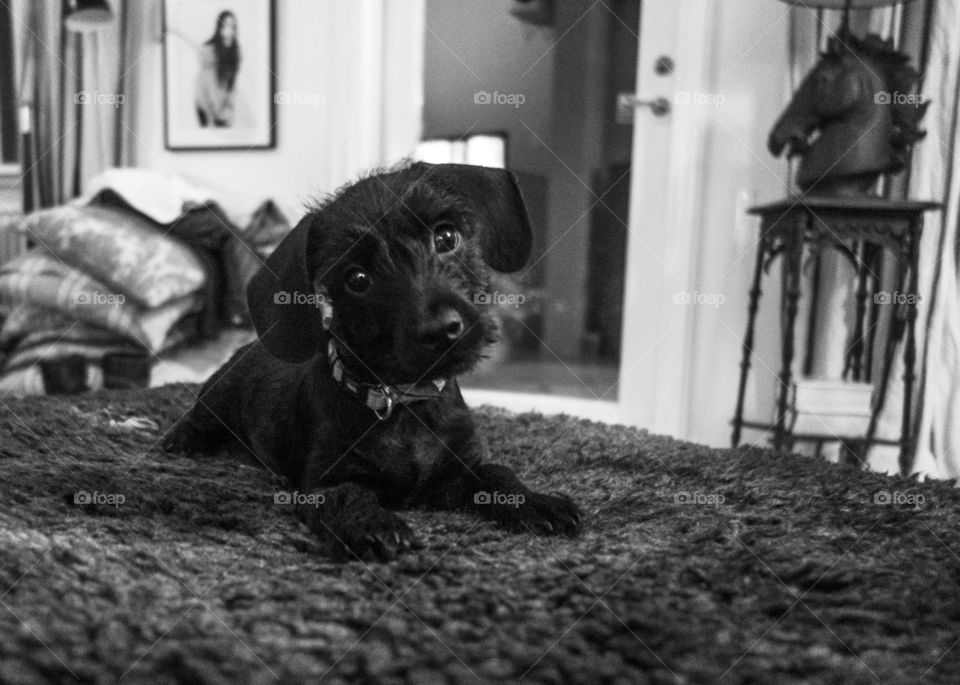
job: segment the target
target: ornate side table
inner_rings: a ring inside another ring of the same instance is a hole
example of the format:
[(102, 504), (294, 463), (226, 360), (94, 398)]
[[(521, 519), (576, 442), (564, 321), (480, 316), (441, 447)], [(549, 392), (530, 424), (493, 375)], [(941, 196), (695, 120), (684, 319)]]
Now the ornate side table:
[[(912, 459), (911, 415), (916, 355), (915, 330), (917, 312), (916, 297), (897, 305), (884, 346), (884, 373), (879, 385), (875, 385), (872, 414), (866, 436), (848, 436), (793, 434), (787, 423), (795, 346), (795, 327), (801, 293), (804, 254), (814, 256), (826, 247), (833, 248), (849, 260), (856, 274), (854, 341), (847, 355), (845, 374), (855, 380), (869, 380), (879, 313), (876, 298), (868, 304), (867, 293), (880, 290), (880, 265), (884, 249), (892, 253), (898, 263), (897, 291), (916, 295), (919, 248), (924, 212), (940, 208), (938, 203), (922, 201), (894, 201), (877, 198), (824, 198), (796, 196), (751, 208), (747, 211), (762, 218), (748, 311), (748, 322), (742, 350), (741, 369), (732, 438), (733, 447), (739, 446), (743, 427), (771, 431), (774, 450), (789, 450), (795, 441), (810, 441), (818, 444), (839, 440), (862, 462), (869, 447), (876, 444), (900, 446), (900, 469), (908, 469)], [(746, 386), (751, 364), (756, 319), (763, 275), (773, 260), (782, 257), (781, 327), (782, 341), (776, 416), (774, 423), (744, 420), (743, 413)], [(904, 397), (900, 441), (874, 438), (877, 420), (883, 405), (896, 345), (904, 337)]]

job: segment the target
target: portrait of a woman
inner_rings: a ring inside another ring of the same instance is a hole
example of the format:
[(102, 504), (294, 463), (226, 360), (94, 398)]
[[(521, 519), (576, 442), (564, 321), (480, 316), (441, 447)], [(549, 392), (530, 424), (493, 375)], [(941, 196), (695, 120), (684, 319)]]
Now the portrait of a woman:
[(274, 81), (274, 0), (163, 0), (164, 16), (164, 78), (166, 147), (173, 150), (242, 149), (270, 148), (274, 146), (276, 87)]
[(218, 15), (213, 35), (198, 50), (200, 65), (199, 73), (197, 78), (195, 98), (197, 115), (200, 126), (230, 127), (233, 123), (235, 107), (234, 98), (234, 89), (241, 56), (237, 35), (237, 19), (231, 11), (223, 11)]

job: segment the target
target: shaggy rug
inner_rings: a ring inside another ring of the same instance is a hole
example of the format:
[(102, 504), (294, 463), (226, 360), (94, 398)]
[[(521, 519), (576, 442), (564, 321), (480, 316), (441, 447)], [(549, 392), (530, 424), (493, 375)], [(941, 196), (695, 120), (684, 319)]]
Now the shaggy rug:
[(573, 540), (508, 534), (466, 515), (418, 511), (405, 513), (423, 545), (392, 563), (336, 562), (320, 554), (316, 540), (272, 495), (282, 487), (266, 471), (234, 459), (169, 457), (157, 449), (158, 436), (189, 407), (195, 387), (131, 392), (106, 392), (71, 400), (52, 398), (0, 401), (0, 683), (459, 683), (486, 682), (585, 683), (789, 683), (960, 682), (960, 494), (948, 483), (888, 478), (803, 457), (779, 457), (760, 449), (714, 450), (633, 430), (571, 419), (478, 410), (478, 420), (500, 460), (518, 469), (533, 487), (564, 490), (579, 500), (587, 515), (584, 534)]

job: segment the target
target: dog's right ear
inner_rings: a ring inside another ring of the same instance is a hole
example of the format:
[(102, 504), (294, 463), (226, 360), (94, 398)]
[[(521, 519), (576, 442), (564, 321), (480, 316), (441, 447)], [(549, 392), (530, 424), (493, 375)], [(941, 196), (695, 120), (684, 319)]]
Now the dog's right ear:
[(247, 299), (251, 318), (261, 342), (269, 353), (282, 360), (295, 363), (305, 361), (315, 355), (320, 349), (324, 324), (324, 312), (317, 300), (319, 296), (308, 273), (307, 258), (308, 240), (319, 219), (312, 213), (305, 216), (278, 246), (251, 280), (247, 288)]
[(482, 232), (481, 241), (484, 260), (496, 271), (510, 273), (519, 270), (527, 263), (532, 249), (533, 235), (526, 207), (516, 177), (508, 170), (470, 165), (446, 164), (426, 165), (428, 170), (422, 177), (427, 183), (440, 184), (465, 200), (479, 220)]

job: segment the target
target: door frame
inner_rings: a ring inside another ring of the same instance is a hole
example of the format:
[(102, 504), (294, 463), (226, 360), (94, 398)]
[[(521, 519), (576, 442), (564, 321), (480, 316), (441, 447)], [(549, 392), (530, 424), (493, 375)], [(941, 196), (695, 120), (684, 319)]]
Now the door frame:
[[(671, 113), (660, 118), (643, 106), (635, 111), (631, 169), (631, 181), (618, 399), (609, 401), (492, 390), (463, 390), (465, 399), (472, 404), (492, 404), (516, 411), (534, 411), (546, 414), (562, 413), (600, 421), (643, 427), (654, 432), (683, 437), (689, 427), (689, 394), (692, 390), (694, 311), (673, 301), (677, 291), (695, 291), (698, 245), (697, 229), (705, 173), (705, 107), (676, 107), (676, 93), (707, 92), (713, 51), (714, 12), (704, 12), (703, 0), (645, 0), (641, 3), (636, 91), (638, 101), (663, 97), (671, 102)], [(670, 56), (676, 66), (671, 74), (661, 76), (654, 71), (656, 60), (663, 55)]]

